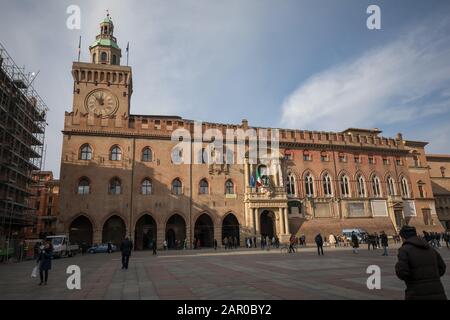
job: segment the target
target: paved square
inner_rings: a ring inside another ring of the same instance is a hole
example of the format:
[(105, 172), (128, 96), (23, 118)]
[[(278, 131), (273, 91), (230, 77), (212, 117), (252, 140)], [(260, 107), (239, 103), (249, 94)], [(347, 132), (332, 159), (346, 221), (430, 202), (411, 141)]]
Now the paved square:
[[(235, 251), (192, 250), (160, 252), (156, 258), (149, 252), (134, 252), (131, 257), (129, 270), (121, 270), (120, 254), (96, 254), (53, 260), (53, 267), (49, 275), (49, 284), (45, 286), (38, 286), (38, 280), (30, 277), (34, 265), (33, 261), (0, 265), (0, 299), (224, 299), (355, 299), (403, 299), (404, 284), (395, 275), (394, 268), (397, 250), (392, 248), (388, 257), (381, 256), (382, 250), (371, 251), (363, 250), (357, 255), (353, 254), (350, 248), (325, 248), (325, 256), (318, 256), (314, 248), (302, 248), (298, 254), (282, 254), (278, 248), (267, 251), (242, 249)], [(81, 269), (81, 290), (68, 290), (66, 286), (66, 267), (73, 264), (78, 265)], [(369, 290), (366, 286), (367, 275), (366, 268), (370, 265), (379, 265), (382, 273), (381, 290)], [(442, 279), (447, 294), (450, 298), (450, 270)], [(450, 267), (450, 250), (442, 247), (439, 251)]]

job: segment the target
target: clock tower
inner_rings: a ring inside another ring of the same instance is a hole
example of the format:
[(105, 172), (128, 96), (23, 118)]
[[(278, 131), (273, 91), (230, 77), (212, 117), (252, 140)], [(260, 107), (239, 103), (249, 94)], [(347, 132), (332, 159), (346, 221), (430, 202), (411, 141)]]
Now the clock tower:
[(108, 12), (106, 18), (100, 24), (100, 32), (96, 37), (95, 42), (89, 47), (90, 53), (90, 63), (74, 62), (72, 69), (74, 84), (73, 110), (75, 113), (92, 114), (102, 118), (111, 118), (117, 116), (127, 116), (130, 112), (130, 101), (132, 93), (132, 74), (131, 67), (121, 65), (121, 50), (114, 35), (114, 24)]

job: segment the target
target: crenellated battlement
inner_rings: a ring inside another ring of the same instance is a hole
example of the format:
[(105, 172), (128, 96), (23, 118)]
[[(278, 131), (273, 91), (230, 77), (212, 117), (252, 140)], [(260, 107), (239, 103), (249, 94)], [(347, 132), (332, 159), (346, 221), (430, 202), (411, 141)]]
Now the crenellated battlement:
[[(340, 145), (349, 147), (387, 149), (390, 150), (405, 150), (404, 141), (400, 135), (395, 139), (378, 136), (379, 130), (376, 135), (370, 130), (354, 132), (349, 131), (339, 132), (314, 131), (256, 127), (248, 127), (248, 123), (245, 119), (241, 124), (227, 124), (207, 122), (202, 123), (202, 133), (209, 129), (215, 129), (220, 131), (225, 139), (228, 129), (235, 130), (241, 129), (242, 130), (254, 129), (258, 137), (262, 129), (267, 131), (265, 136), (270, 137), (273, 130), (278, 130), (278, 134), (280, 146), (287, 148), (294, 148), (300, 145), (316, 145), (324, 147), (338, 146)], [(170, 137), (175, 130), (182, 128), (187, 130), (193, 134), (195, 121), (184, 119), (178, 116), (171, 116), (121, 115), (117, 114), (113, 116), (106, 118), (99, 115), (85, 113), (77, 112), (66, 112), (65, 117), (65, 131), (92, 131), (131, 135), (145, 135), (165, 138)]]

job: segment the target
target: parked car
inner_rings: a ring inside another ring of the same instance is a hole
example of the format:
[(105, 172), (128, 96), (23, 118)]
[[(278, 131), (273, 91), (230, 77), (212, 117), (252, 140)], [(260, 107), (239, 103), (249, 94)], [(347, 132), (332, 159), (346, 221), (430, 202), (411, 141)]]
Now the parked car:
[[(108, 252), (108, 245), (107, 243), (103, 243), (103, 244), (94, 245), (87, 250), (88, 253), (104, 253)], [(117, 250), (117, 246), (113, 244), (112, 245), (112, 252), (118, 251)]]

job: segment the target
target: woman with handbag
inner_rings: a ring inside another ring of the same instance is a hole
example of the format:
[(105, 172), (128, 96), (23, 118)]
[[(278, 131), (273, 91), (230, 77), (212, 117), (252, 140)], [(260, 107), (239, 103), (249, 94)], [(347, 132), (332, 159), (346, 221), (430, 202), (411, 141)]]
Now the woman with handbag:
[(48, 276), (48, 272), (51, 268), (52, 251), (53, 251), (51, 243), (47, 241), (44, 247), (40, 252), (37, 261), (39, 264), (39, 269), (40, 281), (39, 285), (43, 285), (41, 284), (47, 285)]

